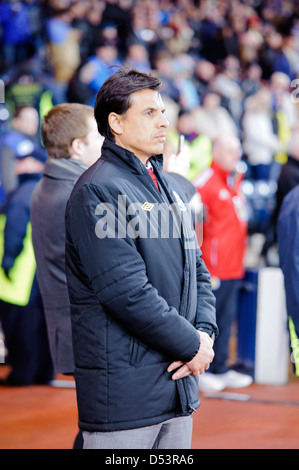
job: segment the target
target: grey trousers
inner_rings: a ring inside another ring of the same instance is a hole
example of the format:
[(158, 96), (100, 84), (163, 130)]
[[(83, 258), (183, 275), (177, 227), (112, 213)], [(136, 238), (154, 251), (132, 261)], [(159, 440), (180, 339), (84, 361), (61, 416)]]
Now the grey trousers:
[(192, 431), (192, 416), (176, 417), (158, 424), (140, 428), (128, 430), (105, 432), (89, 432), (83, 431), (83, 438), (84, 442), (83, 449), (190, 449), (191, 445)]

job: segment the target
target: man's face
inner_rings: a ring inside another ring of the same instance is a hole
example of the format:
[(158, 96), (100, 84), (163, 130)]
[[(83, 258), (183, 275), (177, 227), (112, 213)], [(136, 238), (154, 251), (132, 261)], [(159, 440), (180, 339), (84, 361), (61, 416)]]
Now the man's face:
[(236, 166), (237, 164), (240, 160), (241, 156), (241, 152), (240, 145), (236, 142), (229, 146), (225, 155), (224, 160), (226, 167), (227, 170), (232, 172), (236, 170)]
[(238, 139), (231, 137), (227, 137), (222, 139), (214, 150), (213, 157), (223, 169), (229, 172), (232, 172), (236, 170), (236, 164), (240, 161), (241, 155), (241, 148)]
[(131, 105), (127, 112), (123, 115), (118, 117), (117, 125), (112, 127), (114, 131), (116, 144), (134, 153), (136, 157), (140, 159), (144, 165), (150, 156), (161, 154), (163, 151), (164, 144), (166, 137), (166, 129), (169, 124), (164, 114), (165, 108), (159, 92), (148, 89), (131, 94)]
[(32, 107), (25, 107), (20, 113), (18, 117), (13, 119), (14, 125), (14, 127), (21, 132), (24, 132), (25, 134), (35, 136), (38, 130), (39, 120), (39, 118), (37, 110)]
[(100, 157), (102, 144), (104, 139), (99, 133), (97, 127), (95, 119), (89, 117), (88, 122), (89, 132), (87, 133), (86, 138), (82, 141), (81, 152), (81, 160), (90, 166)]

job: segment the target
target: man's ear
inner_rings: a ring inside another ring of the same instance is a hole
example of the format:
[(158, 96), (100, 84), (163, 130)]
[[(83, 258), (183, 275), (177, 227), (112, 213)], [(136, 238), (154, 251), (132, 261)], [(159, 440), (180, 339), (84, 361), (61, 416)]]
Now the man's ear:
[(118, 113), (111, 112), (108, 117), (108, 121), (110, 128), (114, 134), (119, 135), (121, 135), (123, 130), (122, 127), (122, 119), (121, 115), (117, 114)]
[(83, 143), (81, 139), (77, 138), (73, 140), (71, 146), (71, 153), (74, 158), (76, 158), (76, 156), (81, 155), (81, 150)]

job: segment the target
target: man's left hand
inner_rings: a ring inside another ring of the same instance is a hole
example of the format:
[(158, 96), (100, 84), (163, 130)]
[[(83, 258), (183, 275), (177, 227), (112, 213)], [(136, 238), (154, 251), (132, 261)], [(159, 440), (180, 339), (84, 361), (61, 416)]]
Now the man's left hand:
[(209, 367), (214, 357), (213, 345), (213, 341), (206, 332), (198, 331), (200, 338), (200, 347), (198, 352), (194, 358), (190, 362), (186, 363), (179, 361), (175, 361), (168, 366), (167, 371), (170, 372), (178, 368), (178, 370), (173, 374), (172, 379), (175, 380), (191, 375), (198, 376), (205, 372)]

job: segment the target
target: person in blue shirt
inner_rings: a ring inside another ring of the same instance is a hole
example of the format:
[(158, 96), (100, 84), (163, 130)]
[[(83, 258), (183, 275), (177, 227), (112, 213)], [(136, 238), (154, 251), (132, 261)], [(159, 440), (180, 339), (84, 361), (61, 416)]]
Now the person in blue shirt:
[(3, 191), (3, 204), (10, 193), (18, 186), (18, 178), (15, 172), (15, 164), (18, 159), (30, 155), (34, 155), (42, 159), (46, 157), (46, 152), (42, 145), (38, 135), (39, 123), (39, 115), (37, 110), (32, 106), (20, 106), (15, 109), (13, 118), (11, 122), (11, 130), (6, 133), (1, 137), (0, 156), (0, 185)]
[(121, 66), (121, 62), (118, 57), (118, 50), (115, 41), (107, 39), (100, 39), (96, 47), (95, 54), (89, 58), (84, 66), (80, 69), (80, 80), (88, 86), (91, 91), (92, 95), (87, 104), (93, 106), (97, 92), (104, 82)]
[(26, 59), (27, 55), (27, 47), (31, 40), (31, 28), (30, 19), (27, 6), (24, 2), (18, 1), (4, 1), (0, 3), (0, 26), (2, 30), (2, 34), (3, 50), (5, 67), (7, 68)]

